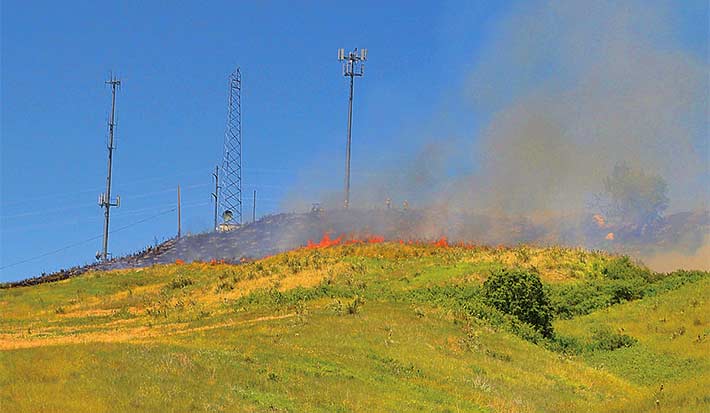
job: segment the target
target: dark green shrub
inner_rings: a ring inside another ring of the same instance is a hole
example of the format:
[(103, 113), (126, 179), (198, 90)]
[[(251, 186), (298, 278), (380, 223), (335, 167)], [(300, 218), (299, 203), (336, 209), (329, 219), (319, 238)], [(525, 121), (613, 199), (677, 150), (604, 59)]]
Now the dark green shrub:
[[(555, 316), (564, 319), (569, 319), (575, 316), (588, 314), (596, 310), (612, 305), (657, 295), (664, 292), (674, 290), (686, 284), (694, 282), (709, 276), (709, 272), (680, 270), (669, 274), (656, 273), (645, 276), (646, 270), (634, 267), (627, 259), (621, 258), (618, 263), (607, 267), (601, 273), (616, 274), (612, 277), (592, 279), (582, 283), (549, 286), (548, 296)], [(617, 268), (612, 271), (608, 268)]]
[(560, 318), (565, 319), (570, 319), (575, 316), (588, 314), (597, 309), (606, 307), (609, 303), (611, 299), (611, 295), (603, 289), (604, 285), (602, 282), (594, 280), (576, 284), (558, 285), (551, 287), (548, 296), (555, 315)]
[(514, 316), (523, 322), (529, 324), (536, 330), (546, 337), (551, 337), (553, 333), (551, 322), (552, 316), (550, 305), (539, 276), (535, 273), (520, 269), (501, 269), (493, 271), (491, 275), (483, 284), (483, 294), (487, 303), (504, 313)]
[(593, 332), (592, 341), (590, 345), (590, 350), (598, 350), (611, 351), (626, 347), (630, 347), (638, 341), (634, 338), (627, 335), (614, 332), (608, 327), (602, 327), (597, 329)]
[(553, 333), (551, 325), (549, 328), (549, 332), (545, 333), (537, 327), (527, 322), (525, 322), (516, 317), (511, 315), (507, 315), (509, 318), (504, 326), (510, 331), (523, 339), (536, 344), (543, 342), (545, 338), (552, 338)]
[(628, 256), (624, 256), (607, 262), (601, 271), (605, 278), (612, 279), (625, 279), (625, 280), (637, 278), (642, 278), (648, 280), (652, 278), (652, 273), (647, 269), (638, 266), (633, 263)]
[(188, 286), (193, 284), (194, 283), (192, 279), (186, 277), (178, 276), (169, 283), (168, 286), (171, 289), (181, 289)]
[(648, 285), (645, 292), (644, 296), (653, 296), (668, 291), (674, 290), (688, 283), (694, 282), (704, 278), (710, 276), (710, 272), (693, 270), (679, 270), (666, 274), (655, 274), (657, 280), (652, 284)]
[(569, 319), (575, 316), (588, 314), (596, 310), (612, 305), (643, 298), (646, 290), (650, 284), (642, 278), (635, 278), (631, 279), (598, 279), (576, 284), (551, 286), (548, 294), (554, 314), (560, 318)]
[(581, 353), (584, 348), (578, 339), (572, 336), (564, 336), (556, 335), (553, 339), (549, 340), (545, 344), (547, 349), (553, 351), (564, 354), (573, 355)]
[(625, 282), (620, 282), (610, 285), (611, 290), (611, 294), (610, 304), (615, 304), (642, 298), (643, 294), (641, 290), (642, 286), (637, 283), (630, 281), (623, 281)]

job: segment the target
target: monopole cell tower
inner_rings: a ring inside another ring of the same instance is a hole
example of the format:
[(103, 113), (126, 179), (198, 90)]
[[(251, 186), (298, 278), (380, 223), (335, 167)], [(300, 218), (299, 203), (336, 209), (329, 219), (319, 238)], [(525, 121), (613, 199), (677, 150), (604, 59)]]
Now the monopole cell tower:
[(116, 207), (120, 206), (120, 197), (117, 196), (114, 201), (111, 200), (112, 170), (113, 152), (115, 148), (114, 137), (114, 132), (116, 124), (116, 92), (122, 82), (117, 78), (111, 75), (110, 79), (104, 83), (111, 86), (112, 95), (111, 110), (108, 124), (109, 128), (109, 134), (107, 143), (108, 155), (106, 186), (105, 192), (99, 195), (98, 203), (104, 210), (104, 218), (103, 235), (102, 250), (95, 257), (103, 261), (108, 260), (110, 254), (108, 251), (109, 225), (110, 219), (110, 211), (111, 207)]
[(350, 176), (351, 146), (352, 118), (354, 89), (354, 78), (364, 76), (364, 63), (367, 59), (367, 49), (361, 49), (359, 53), (357, 47), (351, 52), (346, 53), (344, 48), (338, 49), (338, 60), (343, 62), (343, 75), (350, 78), (349, 85), (349, 96), (348, 117), (345, 167), (344, 208), (349, 208), (350, 204)]

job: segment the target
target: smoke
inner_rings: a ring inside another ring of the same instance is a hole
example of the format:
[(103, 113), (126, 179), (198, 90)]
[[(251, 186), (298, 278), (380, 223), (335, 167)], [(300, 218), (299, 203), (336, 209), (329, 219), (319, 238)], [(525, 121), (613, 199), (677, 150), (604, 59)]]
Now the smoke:
[(654, 271), (667, 272), (681, 268), (689, 270), (697, 270), (710, 271), (710, 236), (706, 236), (705, 240), (699, 248), (692, 250), (677, 250), (660, 252), (649, 255), (641, 255), (641, 258), (646, 265)]
[[(707, 209), (708, 199), (698, 183), (708, 183), (708, 63), (680, 45), (669, 6), (648, 3), (567, 1), (563, 2), (540, 2), (518, 9), (505, 19), (490, 37), (494, 40), (477, 56), (474, 70), (465, 86), (472, 113), (485, 120), (483, 127), (471, 133), (469, 146), (438, 137), (422, 148), (421, 157), (399, 167), (406, 175), (395, 182), (379, 177), (356, 189), (368, 195), (358, 198), (365, 203), (388, 195), (415, 200), (421, 206), (437, 201), (465, 209), (490, 209), (516, 214), (538, 211), (577, 212), (585, 210), (591, 195), (602, 190), (603, 179), (610, 174), (614, 166), (622, 163), (663, 177), (669, 184), (672, 209)], [(472, 151), (468, 162), (478, 166), (476, 173), (466, 176), (449, 176), (446, 157), (462, 149)]]
[(504, 23), (497, 41), (483, 55), (469, 83), (475, 109), (490, 115), (490, 123), (482, 132), (483, 175), (472, 183), (485, 181), (486, 206), (517, 212), (539, 209), (564, 210), (582, 210), (590, 193), (598, 191), (603, 180), (616, 164), (623, 163), (661, 175), (670, 183), (670, 196), (676, 207), (707, 207), (707, 199), (697, 189), (698, 177), (708, 177), (707, 148), (708, 65), (676, 44), (668, 11), (661, 6), (649, 7), (649, 3), (593, 2), (545, 2), (522, 10)]
[[(362, 207), (383, 206), (387, 198), (434, 211), (429, 219), (433, 234), (450, 225), (444, 217), (459, 210), (499, 217), (502, 223), (523, 222), (542, 226), (535, 239), (578, 244), (584, 242), (582, 231), (555, 218), (590, 214), (590, 200), (603, 189), (604, 180), (618, 163), (662, 177), (669, 185), (670, 211), (707, 210), (710, 175), (708, 153), (708, 61), (681, 43), (681, 28), (672, 4), (655, 2), (578, 1), (528, 3), (513, 10), (489, 33), (487, 45), (473, 56), (473, 70), (463, 86), (465, 98), (460, 104), (483, 125), (467, 133), (469, 137), (466, 142), (434, 136), (422, 148), (418, 156), (368, 179), (353, 188), (353, 204)], [(451, 164), (458, 164), (465, 150), (468, 172), (452, 172)], [(341, 200), (340, 193), (324, 195), (323, 199)], [(695, 231), (708, 231), (707, 225)]]

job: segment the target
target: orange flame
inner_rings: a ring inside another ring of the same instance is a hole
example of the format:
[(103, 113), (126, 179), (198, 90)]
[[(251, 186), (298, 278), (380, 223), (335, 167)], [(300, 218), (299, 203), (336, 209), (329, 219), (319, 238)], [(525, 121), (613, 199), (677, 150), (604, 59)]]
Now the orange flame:
[(609, 232), (606, 236), (605, 239), (608, 240), (614, 240), (615, 238), (615, 236), (613, 232)]
[(593, 214), (593, 218), (599, 228), (605, 228), (606, 226), (606, 222), (603, 216), (599, 214), (595, 214), (594, 216)]
[(312, 240), (308, 240), (307, 244), (305, 248), (308, 249), (326, 248), (331, 246), (340, 245), (342, 238), (341, 236), (335, 239), (331, 239), (329, 233), (324, 233), (323, 237), (319, 243), (314, 243)]
[[(309, 239), (304, 247), (306, 249), (318, 249), (341, 245), (370, 244), (377, 244), (386, 242), (386, 237), (379, 235), (369, 235), (359, 238), (355, 235), (342, 235), (334, 239), (331, 238), (330, 233), (327, 232), (323, 234), (322, 239), (317, 243)], [(431, 241), (416, 239), (398, 239), (393, 241), (401, 245), (420, 246), (430, 245), (441, 248), (454, 247), (470, 249), (480, 248), (471, 242), (459, 241), (454, 243), (450, 243), (445, 235), (437, 240)], [(497, 248), (502, 249), (502, 245)]]
[(385, 241), (385, 238), (381, 236), (372, 235), (367, 238), (367, 243), (374, 244), (381, 243)]

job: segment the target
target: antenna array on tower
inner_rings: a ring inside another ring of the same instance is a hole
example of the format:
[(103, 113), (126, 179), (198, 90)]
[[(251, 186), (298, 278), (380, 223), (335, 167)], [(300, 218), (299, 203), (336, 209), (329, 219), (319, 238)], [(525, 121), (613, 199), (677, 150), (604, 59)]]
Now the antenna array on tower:
[(105, 83), (111, 86), (112, 94), (112, 100), (110, 116), (108, 125), (109, 127), (109, 139), (107, 143), (108, 155), (108, 160), (106, 184), (106, 191), (99, 195), (99, 206), (104, 208), (104, 223), (102, 249), (96, 256), (96, 259), (107, 260), (109, 256), (108, 247), (110, 213), (110, 208), (120, 206), (120, 197), (117, 196), (115, 201), (111, 201), (112, 169), (113, 152), (115, 148), (114, 141), (114, 133), (116, 122), (116, 94), (117, 88), (121, 86), (121, 81), (112, 75)]

